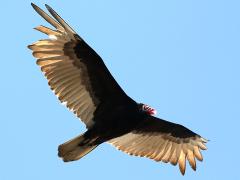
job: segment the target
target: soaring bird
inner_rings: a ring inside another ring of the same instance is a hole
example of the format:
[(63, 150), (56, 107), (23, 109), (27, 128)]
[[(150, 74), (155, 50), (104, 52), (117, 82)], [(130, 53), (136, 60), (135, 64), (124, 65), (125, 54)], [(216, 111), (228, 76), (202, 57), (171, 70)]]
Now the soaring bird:
[(40, 40), (28, 46), (33, 52), (33, 56), (38, 59), (36, 62), (40, 67), (46, 78), (51, 89), (63, 104), (85, 123), (87, 131), (80, 135), (62, 144), (58, 148), (58, 155), (66, 162), (78, 160), (93, 150), (99, 145), (105, 142), (110, 143), (118, 149), (128, 154), (138, 156), (150, 158), (156, 161), (169, 162), (174, 165), (179, 164), (180, 171), (184, 175), (186, 167), (186, 158), (193, 170), (196, 170), (196, 159), (203, 160), (200, 150), (206, 150), (206, 145), (207, 140), (183, 126), (155, 117), (156, 111), (151, 107), (145, 104), (136, 102), (125, 93), (108, 70), (100, 56), (49, 6), (45, 5), (51, 16), (46, 13), (33, 3), (31, 5), (38, 14), (54, 27), (54, 30), (44, 26), (39, 26), (35, 28), (37, 30), (48, 35), (49, 39)]

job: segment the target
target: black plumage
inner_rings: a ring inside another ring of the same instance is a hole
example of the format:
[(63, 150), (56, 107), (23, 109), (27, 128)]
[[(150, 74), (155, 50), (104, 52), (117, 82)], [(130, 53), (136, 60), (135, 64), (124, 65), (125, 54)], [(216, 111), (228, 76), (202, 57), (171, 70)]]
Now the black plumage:
[(40, 67), (48, 81), (49, 86), (60, 100), (84, 122), (88, 130), (81, 135), (59, 146), (59, 155), (65, 162), (77, 160), (84, 156), (102, 143), (106, 142), (110, 143), (119, 149), (129, 154), (139, 156), (144, 156), (158, 161), (169, 162), (174, 165), (179, 164), (181, 173), (185, 174), (186, 158), (194, 170), (196, 169), (196, 163), (195, 158), (202, 160), (200, 149), (205, 150), (205, 146), (206, 140), (200, 136), (181, 125), (176, 124), (154, 117), (155, 110), (146, 105), (136, 102), (127, 95), (118, 84), (109, 71), (101, 58), (51, 7), (45, 5), (53, 18), (46, 13), (36, 5), (32, 4), (37, 13), (40, 15), (55, 28), (55, 30), (42, 26), (34, 28), (48, 35), (50, 39), (40, 40), (28, 46), (33, 52), (33, 56), (37, 58), (37, 63)]

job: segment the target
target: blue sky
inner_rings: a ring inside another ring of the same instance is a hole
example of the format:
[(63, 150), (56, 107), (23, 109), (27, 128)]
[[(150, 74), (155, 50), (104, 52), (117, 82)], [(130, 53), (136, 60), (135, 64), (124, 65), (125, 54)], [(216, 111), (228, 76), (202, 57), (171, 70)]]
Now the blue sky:
[(0, 18), (1, 22), (1, 87), (1, 122), (0, 127), (1, 147), (0, 180), (27, 179), (104, 179), (136, 179), (141, 180), (152, 179), (227, 179), (239, 178), (239, 152), (240, 146), (239, 139), (240, 75), (240, 1), (235, 0), (223, 0), (181, 1), (177, 0), (161, 1), (153, 0), (145, 1), (129, 0), (114, 1), (106, 0), (100, 1), (94, 0), (82, 1), (32, 1), (43, 8), (45, 3), (51, 5), (98, 53), (103, 59), (117, 81), (129, 95), (137, 101), (146, 103), (154, 107), (159, 111), (157, 116), (175, 122), (180, 123), (210, 140), (207, 151), (203, 152), (204, 161), (197, 164), (197, 172), (193, 172), (187, 164), (187, 172), (183, 178), (177, 167), (167, 164), (159, 163), (143, 158), (131, 157), (115, 149), (108, 144), (104, 144), (79, 161), (71, 163), (63, 163), (57, 156), (57, 149), (58, 145), (86, 130), (85, 127), (76, 117), (57, 101), (57, 99), (49, 89), (47, 83), (26, 46), (41, 38), (47, 38), (31, 28), (41, 24), (48, 25), (34, 11), (30, 5), (30, 1), (9, 1), (1, 2)]

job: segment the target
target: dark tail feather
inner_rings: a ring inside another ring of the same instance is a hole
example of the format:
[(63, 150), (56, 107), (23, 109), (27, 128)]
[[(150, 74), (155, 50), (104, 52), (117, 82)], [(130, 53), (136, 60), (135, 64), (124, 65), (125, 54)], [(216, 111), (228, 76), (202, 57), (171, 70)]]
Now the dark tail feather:
[[(90, 144), (91, 142), (84, 144), (86, 143), (83, 143), (85, 139), (84, 135), (80, 135), (66, 142), (58, 147), (58, 156), (62, 158), (64, 162), (74, 161), (79, 159), (81, 158), (90, 152), (98, 146), (99, 145), (94, 145)], [(83, 144), (85, 145), (80, 145)]]

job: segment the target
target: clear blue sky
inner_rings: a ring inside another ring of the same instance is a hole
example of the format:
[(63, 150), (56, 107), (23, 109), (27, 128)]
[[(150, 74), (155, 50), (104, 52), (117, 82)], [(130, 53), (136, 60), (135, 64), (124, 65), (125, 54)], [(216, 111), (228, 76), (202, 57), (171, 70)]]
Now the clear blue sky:
[(239, 139), (240, 114), (240, 87), (239, 83), (240, 73), (240, 1), (236, 0), (206, 0), (196, 1), (178, 0), (160, 1), (156, 0), (136, 1), (125, 0), (117, 1), (104, 0), (72, 1), (32, 1), (41, 7), (46, 3), (52, 6), (100, 55), (118, 82), (129, 95), (139, 102), (143, 102), (152, 106), (158, 110), (158, 117), (182, 124), (206, 138), (211, 140), (208, 144), (208, 150), (203, 153), (205, 161), (197, 164), (197, 172), (192, 171), (188, 164), (186, 174), (183, 178), (177, 167), (167, 164), (159, 163), (143, 158), (131, 157), (115, 149), (108, 144), (104, 144), (79, 161), (65, 164), (57, 156), (57, 146), (84, 131), (85, 127), (76, 117), (57, 101), (57, 99), (49, 89), (47, 83), (26, 46), (31, 43), (41, 38), (47, 38), (31, 28), (41, 24), (48, 24), (37, 15), (30, 5), (30, 1), (1, 1), (0, 17), (1, 21), (1, 76), (1, 112), (0, 131), (1, 145), (0, 180), (31, 179), (37, 180), (48, 179), (112, 179), (116, 180), (131, 179), (145, 180), (174, 179), (239, 179), (240, 144)]

